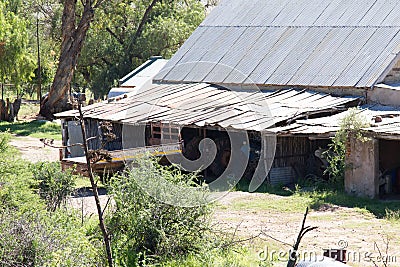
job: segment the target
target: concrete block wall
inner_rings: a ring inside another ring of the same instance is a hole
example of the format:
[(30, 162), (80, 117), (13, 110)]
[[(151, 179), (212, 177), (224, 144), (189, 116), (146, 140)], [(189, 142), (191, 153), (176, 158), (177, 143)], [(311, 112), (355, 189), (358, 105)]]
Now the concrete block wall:
[(367, 103), (378, 103), (384, 105), (396, 106), (400, 106), (400, 90), (395, 88), (389, 88), (391, 87), (386, 88), (376, 87), (372, 90), (368, 91), (367, 99)]
[(376, 198), (379, 194), (379, 143), (377, 139), (372, 138), (368, 140), (364, 141), (359, 140), (353, 137), (350, 137), (347, 147), (346, 164), (347, 167), (345, 173), (345, 191), (350, 194), (363, 197)]

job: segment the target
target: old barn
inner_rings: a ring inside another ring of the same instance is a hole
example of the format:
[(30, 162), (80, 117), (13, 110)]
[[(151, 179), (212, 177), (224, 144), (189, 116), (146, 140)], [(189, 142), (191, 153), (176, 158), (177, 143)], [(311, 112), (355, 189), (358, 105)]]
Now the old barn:
[[(207, 137), (215, 141), (218, 150), (215, 159), (205, 171), (206, 176), (214, 177), (220, 175), (228, 164), (232, 154), (244, 151), (249, 163), (245, 172), (262, 180), (266, 177), (268, 182), (274, 184), (288, 184), (311, 173), (318, 173), (316, 150), (325, 148), (338, 128), (340, 119), (349, 107), (360, 106), (371, 122), (371, 127), (367, 129), (373, 139), (361, 143), (354, 141), (349, 148), (347, 162), (353, 167), (346, 172), (345, 187), (348, 192), (373, 197), (383, 194), (397, 193), (400, 182), (400, 161), (394, 160), (396, 156), (394, 148), (398, 146), (400, 96), (399, 92), (400, 72), (399, 54), (400, 44), (400, 2), (381, 0), (350, 1), (340, 0), (247, 0), (224, 0), (216, 7), (157, 75), (154, 79), (158, 84), (138, 93), (85, 107), (85, 115), (90, 137), (99, 135), (97, 125), (100, 120), (112, 121), (121, 137), (107, 148), (111, 150), (134, 147), (154, 146), (166, 141), (184, 140), (183, 154), (192, 160), (199, 157), (198, 145), (201, 140)], [(57, 114), (63, 121), (64, 143), (75, 138), (72, 120), (76, 114), (76, 110)], [(244, 147), (233, 147), (228, 141), (228, 131), (243, 131), (249, 138), (249, 143), (243, 143)], [(256, 166), (260, 161), (265, 162), (263, 170), (257, 170)], [(130, 136), (122, 134), (129, 126), (132, 130)], [(65, 156), (78, 157), (77, 153)]]

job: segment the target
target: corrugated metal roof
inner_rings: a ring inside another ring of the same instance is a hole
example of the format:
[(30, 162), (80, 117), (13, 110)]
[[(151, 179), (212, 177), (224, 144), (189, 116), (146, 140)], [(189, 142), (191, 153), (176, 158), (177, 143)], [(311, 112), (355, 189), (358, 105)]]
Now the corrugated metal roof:
[[(252, 83), (270, 85), (360, 87), (371, 87), (382, 79), (383, 74), (389, 71), (388, 67), (396, 61), (400, 45), (400, 2), (389, 0), (299, 0), (295, 1), (287, 0), (224, 0), (206, 19), (177, 53), (162, 73), (156, 76), (156, 81), (179, 82), (196, 82), (248, 84)], [(204, 61), (208, 64), (195, 64)]]
[[(380, 105), (364, 105), (359, 107), (359, 114), (367, 119), (367, 121), (371, 123), (371, 127), (363, 129), (364, 130), (384, 135), (400, 135), (400, 108), (396, 107)], [(348, 115), (350, 111), (345, 111), (331, 116), (304, 120), (298, 120), (294, 123), (290, 125), (281, 127), (276, 127), (269, 130), (272, 132), (283, 134), (319, 134), (332, 135), (340, 129), (340, 123), (343, 118)], [(377, 116), (382, 118), (382, 122), (374, 122)]]
[[(99, 119), (132, 124), (154, 122), (173, 123), (179, 125), (186, 125), (231, 127), (237, 129), (261, 131), (272, 127), (275, 123), (284, 122), (303, 115), (322, 112), (358, 102), (357, 97), (335, 97), (327, 94), (304, 90), (259, 91), (251, 90), (243, 91), (229, 90), (204, 83), (200, 84), (174, 84), (154, 85), (149, 89), (130, 96), (109, 102), (103, 102), (82, 108), (85, 118)], [(60, 118), (73, 117), (77, 116), (77, 111), (68, 111), (55, 115)]]
[(120, 86), (123, 87), (139, 87), (143, 84), (149, 79), (151, 79), (165, 66), (168, 61), (169, 60), (163, 59), (161, 58), (163, 57), (152, 57), (140, 66), (131, 72), (121, 79), (120, 80)]

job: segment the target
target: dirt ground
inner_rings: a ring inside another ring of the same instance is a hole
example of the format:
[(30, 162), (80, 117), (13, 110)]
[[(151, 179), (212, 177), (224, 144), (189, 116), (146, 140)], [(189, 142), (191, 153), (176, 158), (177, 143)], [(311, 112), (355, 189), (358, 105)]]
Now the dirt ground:
[[(305, 259), (316, 256), (322, 256), (324, 249), (338, 249), (343, 248), (347, 250), (349, 266), (375, 266), (367, 256), (371, 256), (378, 266), (384, 266), (379, 259), (380, 253), (390, 256), (388, 266), (400, 266), (400, 225), (378, 218), (369, 213), (350, 208), (335, 206), (325, 206), (318, 211), (311, 210), (307, 218), (306, 225), (317, 226), (317, 229), (306, 234), (301, 243), (300, 253)], [(294, 242), (300, 229), (304, 214), (300, 212), (273, 211), (262, 207), (263, 202), (278, 201), (286, 197), (268, 194), (237, 192), (232, 192), (219, 201), (220, 205), (214, 217), (215, 222), (221, 227), (231, 232), (235, 232), (239, 239), (244, 239), (254, 236), (261, 235), (253, 240), (253, 246), (256, 252), (254, 256), (259, 258), (259, 252), (268, 252), (269, 257), (275, 251), (282, 253), (283, 261), (275, 266), (286, 266), (287, 255), (285, 253)], [(254, 201), (262, 204), (254, 208), (238, 209), (234, 207), (236, 202), (248, 202)], [(267, 254), (261, 254), (261, 259), (266, 258)], [(386, 244), (388, 240), (389, 248), (386, 253)]]
[[(400, 224), (377, 218), (370, 213), (350, 208), (335, 206), (325, 206), (319, 210), (310, 211), (306, 224), (319, 227), (305, 236), (301, 244), (301, 252), (305, 258), (309, 256), (318, 257), (322, 255), (323, 249), (328, 249), (346, 248), (348, 255), (349, 266), (375, 266), (366, 256), (370, 256), (377, 262), (377, 266), (384, 266), (379, 258), (381, 249), (382, 255), (390, 255), (388, 266), (400, 266)], [(263, 204), (281, 200), (286, 197), (277, 195), (239, 192), (231, 192), (218, 201), (217, 208), (213, 218), (215, 227), (229, 232), (238, 239), (246, 239), (255, 236), (259, 236), (242, 244), (249, 246), (253, 257), (263, 259), (273, 257), (282, 258), (282, 262), (273, 266), (286, 266), (287, 252), (297, 236), (303, 217), (303, 212), (278, 211), (267, 207), (263, 208)], [(21, 152), (22, 157), (33, 162), (42, 161), (57, 161), (59, 157), (58, 149), (46, 147), (36, 138), (14, 136), (10, 144), (16, 147)], [(93, 216), (96, 211), (93, 198), (89, 196), (78, 196), (70, 199), (71, 206), (81, 210), (83, 217)], [(237, 208), (236, 204), (241, 202), (253, 202), (259, 205), (242, 208)], [(103, 206), (108, 202), (108, 195), (101, 195), (101, 201)], [(386, 241), (389, 241), (389, 249), (386, 253)]]
[[(22, 158), (32, 162), (38, 162), (45, 161), (54, 162), (59, 160), (59, 149), (46, 146), (46, 148), (43, 144), (39, 139), (27, 136), (19, 136), (13, 135), (10, 144), (19, 150)], [(81, 191), (77, 196), (69, 198), (68, 202), (71, 206), (77, 209), (81, 212), (82, 216), (86, 218), (97, 214), (95, 202), (90, 192), (85, 192)], [(105, 207), (108, 200), (108, 196), (104, 192), (100, 192), (100, 201), (103, 208)], [(61, 146), (61, 141), (54, 140), (54, 146)]]
[[(27, 136), (19, 136), (13, 135), (10, 144), (18, 149), (21, 153), (21, 157), (32, 162), (48, 161), (53, 162), (59, 160), (59, 148), (45, 147), (44, 145), (38, 138), (34, 138)], [(54, 140), (54, 146), (61, 146), (61, 141)]]

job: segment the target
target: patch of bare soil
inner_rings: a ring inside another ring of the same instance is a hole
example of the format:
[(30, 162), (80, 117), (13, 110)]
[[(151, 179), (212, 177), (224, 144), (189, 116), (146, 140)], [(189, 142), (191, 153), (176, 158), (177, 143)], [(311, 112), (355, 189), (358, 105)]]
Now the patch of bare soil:
[[(378, 219), (370, 213), (351, 208), (327, 205), (316, 211), (310, 210), (306, 225), (315, 226), (319, 228), (306, 234), (301, 243), (301, 253), (305, 253), (307, 257), (312, 253), (322, 257), (323, 249), (334, 249), (345, 248), (349, 255), (348, 266), (375, 266), (366, 256), (371, 256), (377, 262), (377, 266), (386, 266), (379, 262), (379, 248), (383, 254), (391, 257), (387, 266), (400, 266), (400, 256), (399, 252), (400, 244), (400, 226), (383, 219)], [(300, 212), (282, 212), (262, 207), (263, 202), (267, 203), (285, 197), (276, 195), (239, 192), (232, 192), (219, 201), (220, 205), (215, 214), (214, 220), (221, 228), (237, 235), (241, 239), (261, 235), (252, 241), (256, 251), (274, 250), (283, 251), (288, 251), (297, 237), (304, 214)], [(240, 201), (248, 201), (250, 199), (262, 205), (239, 209), (234, 207), (234, 203)], [(286, 262), (282, 262), (273, 266), (286, 266)], [(386, 243), (389, 239), (389, 249), (386, 254)]]
[[(45, 147), (44, 145), (38, 138), (34, 138), (27, 136), (16, 136), (14, 135), (11, 140), (9, 144), (13, 146), (18, 149), (21, 153), (21, 157), (31, 162), (36, 162), (47, 161), (54, 162), (59, 160), (59, 148)], [(54, 140), (54, 146), (61, 146), (61, 141)]]
[[(90, 188), (82, 188), (73, 196), (67, 199), (67, 203), (81, 214), (82, 218), (87, 218), (93, 216), (97, 216), (97, 209), (95, 199), (92, 192)], [(110, 195), (107, 195), (106, 189), (98, 189), (99, 195), (100, 204), (103, 210), (103, 211), (107, 209), (113, 207), (114, 203)]]

